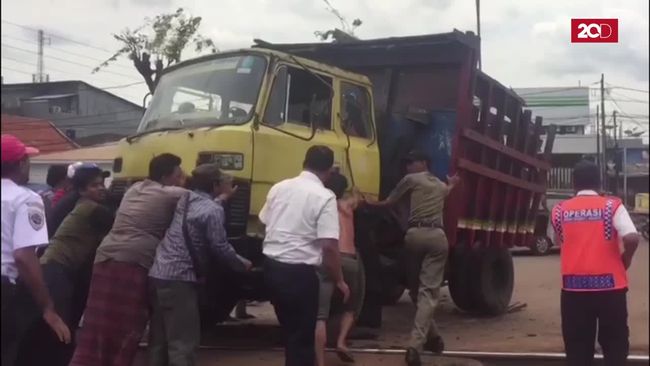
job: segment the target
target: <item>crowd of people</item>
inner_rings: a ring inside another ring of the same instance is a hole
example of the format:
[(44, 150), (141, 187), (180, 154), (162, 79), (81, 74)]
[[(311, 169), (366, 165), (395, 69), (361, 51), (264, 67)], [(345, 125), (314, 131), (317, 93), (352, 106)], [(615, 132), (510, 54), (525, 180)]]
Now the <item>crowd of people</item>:
[[(37, 194), (24, 187), (29, 177), (29, 156), (38, 152), (11, 135), (2, 135), (2, 365), (131, 366), (148, 323), (150, 366), (194, 365), (201, 335), (198, 294), (209, 270), (206, 257), (233, 271), (251, 271), (252, 263), (236, 253), (226, 237), (224, 204), (237, 190), (231, 177), (220, 170), (217, 164), (199, 164), (187, 177), (181, 169), (181, 158), (171, 154), (161, 154), (150, 160), (148, 178), (129, 187), (116, 210), (107, 205), (104, 180), (111, 174), (90, 163), (51, 167), (47, 181), (52, 190)], [(270, 299), (285, 336), (285, 365), (290, 366), (325, 366), (326, 325), (333, 297), (339, 296), (344, 304), (335, 351), (344, 362), (355, 362), (346, 342), (360, 304), (360, 268), (354, 234), (354, 212), (359, 206), (390, 207), (407, 198), (410, 209), (404, 249), (409, 256), (410, 284), (417, 297), (417, 307), (405, 361), (410, 366), (419, 366), (421, 352), (443, 353), (445, 345), (434, 318), (449, 249), (442, 220), (446, 196), (461, 183), (458, 176), (447, 177), (447, 184), (429, 172), (427, 155), (413, 151), (404, 160), (407, 173), (384, 201), (371, 201), (349, 185), (345, 177), (333, 169), (334, 152), (326, 146), (313, 146), (307, 151), (301, 174), (272, 186), (259, 216), (266, 229), (264, 244), (264, 276)], [(597, 166), (583, 162), (575, 171), (577, 196), (553, 209), (553, 223), (560, 241), (572, 244), (563, 256), (562, 321), (569, 364), (588, 365), (592, 355), (597, 326), (608, 364), (620, 366), (627, 356), (626, 273), (638, 244), (638, 236), (621, 201), (598, 195)], [(625, 245), (622, 255), (618, 250), (619, 237)]]

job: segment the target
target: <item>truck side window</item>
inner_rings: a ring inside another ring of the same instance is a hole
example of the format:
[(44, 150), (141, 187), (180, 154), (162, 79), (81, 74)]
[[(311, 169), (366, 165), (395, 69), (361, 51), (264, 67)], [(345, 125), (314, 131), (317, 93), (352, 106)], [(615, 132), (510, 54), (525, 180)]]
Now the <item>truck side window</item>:
[(287, 122), (311, 127), (312, 123), (319, 129), (331, 130), (331, 115), (332, 99), (331, 91), (332, 79), (324, 76), (317, 77), (305, 70), (293, 67), (283, 66), (278, 71), (274, 80), (269, 99), (264, 116), (264, 122), (275, 127)]
[(371, 113), (371, 109), (370, 98), (368, 92), (364, 87), (345, 82), (341, 82), (341, 119), (342, 127), (345, 133), (353, 137), (368, 138), (372, 138)]

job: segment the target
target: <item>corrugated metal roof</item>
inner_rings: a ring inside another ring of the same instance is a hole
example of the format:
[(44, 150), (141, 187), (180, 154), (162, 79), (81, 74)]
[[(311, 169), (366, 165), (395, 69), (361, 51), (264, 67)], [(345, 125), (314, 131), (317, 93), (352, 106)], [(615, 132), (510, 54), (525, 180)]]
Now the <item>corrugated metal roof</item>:
[(42, 154), (30, 160), (34, 163), (70, 163), (78, 161), (91, 162), (97, 163), (113, 161), (117, 157), (118, 151), (118, 143), (101, 145), (78, 149), (47, 154)]
[(71, 150), (79, 147), (63, 133), (54, 126), (52, 122), (44, 119), (38, 119), (12, 115), (2, 114), (0, 118), (2, 133), (11, 134), (18, 138), (26, 144), (37, 148), (44, 154), (61, 151)]

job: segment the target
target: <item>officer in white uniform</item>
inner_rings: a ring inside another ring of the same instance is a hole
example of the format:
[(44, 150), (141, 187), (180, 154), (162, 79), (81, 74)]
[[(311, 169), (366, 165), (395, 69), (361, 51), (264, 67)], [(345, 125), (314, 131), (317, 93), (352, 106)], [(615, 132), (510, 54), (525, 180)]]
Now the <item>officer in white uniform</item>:
[(25, 146), (16, 136), (1, 134), (1, 195), (2, 199), (1, 270), (2, 279), (1, 298), (2, 303), (1, 312), (1, 350), (2, 366), (10, 366), (14, 363), (17, 347), (24, 332), (23, 325), (18, 322), (18, 313), (29, 300), (18, 295), (17, 286), (25, 286), (35, 302), (41, 309), (43, 318), (61, 341), (68, 343), (70, 339), (70, 331), (56, 312), (44, 281), (36, 251), (37, 247), (48, 243), (43, 201), (39, 195), (22, 186), (28, 182), (29, 172), (29, 156), (38, 153), (37, 149)]

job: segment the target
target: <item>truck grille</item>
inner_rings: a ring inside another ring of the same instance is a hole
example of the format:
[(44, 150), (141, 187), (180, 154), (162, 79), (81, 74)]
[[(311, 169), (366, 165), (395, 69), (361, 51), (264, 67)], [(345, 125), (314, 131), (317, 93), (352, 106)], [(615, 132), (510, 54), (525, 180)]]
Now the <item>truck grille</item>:
[[(224, 207), (226, 214), (226, 229), (229, 238), (246, 236), (246, 232), (248, 216), (250, 205), (250, 200), (251, 186), (249, 181), (243, 180), (235, 179), (233, 184), (238, 187), (237, 191)], [(112, 203), (117, 208), (130, 184), (137, 182), (135, 181), (128, 182), (125, 180), (116, 179), (112, 181), (109, 191), (109, 196)]]
[(246, 230), (250, 205), (251, 186), (249, 181), (235, 179), (233, 184), (237, 186), (237, 190), (225, 206), (226, 216), (226, 229), (229, 237), (241, 237), (246, 235)]

